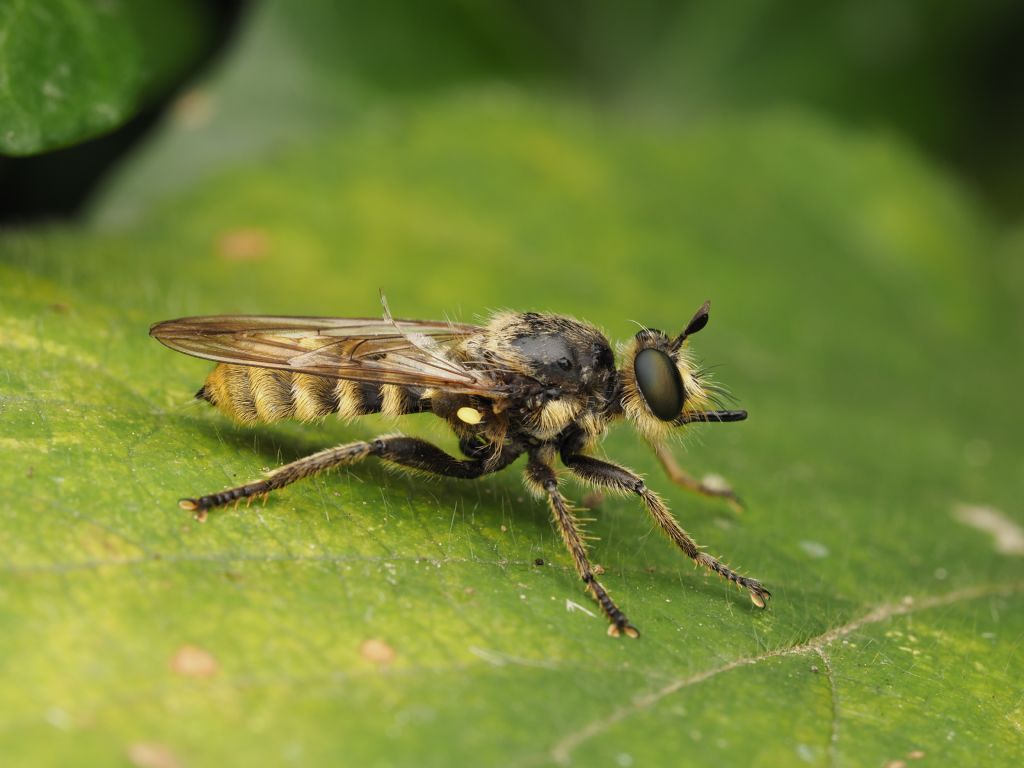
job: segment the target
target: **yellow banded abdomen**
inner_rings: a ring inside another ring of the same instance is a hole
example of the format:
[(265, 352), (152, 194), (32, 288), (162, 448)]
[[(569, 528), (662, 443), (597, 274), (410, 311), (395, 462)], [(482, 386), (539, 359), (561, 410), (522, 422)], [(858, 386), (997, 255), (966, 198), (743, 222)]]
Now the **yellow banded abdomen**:
[(242, 423), (273, 422), (291, 418), (305, 421), (316, 420), (335, 412), (347, 419), (378, 412), (391, 416), (397, 416), (424, 409), (419, 391), (403, 386), (353, 381), (280, 370), (220, 363), (209, 375), (196, 397), (208, 401), (226, 415)]

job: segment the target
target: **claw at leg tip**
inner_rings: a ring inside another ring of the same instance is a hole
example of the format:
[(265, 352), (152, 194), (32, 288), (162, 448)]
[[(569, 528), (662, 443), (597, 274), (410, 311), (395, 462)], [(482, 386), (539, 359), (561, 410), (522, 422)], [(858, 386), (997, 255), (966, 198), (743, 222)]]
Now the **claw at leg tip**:
[(179, 507), (184, 510), (189, 511), (194, 513), (194, 519), (200, 523), (205, 522), (208, 516), (208, 510), (201, 507), (197, 500), (189, 498), (179, 499)]
[(763, 593), (751, 592), (750, 597), (753, 604), (760, 609), (765, 609), (767, 601), (770, 597), (770, 593), (765, 592)]

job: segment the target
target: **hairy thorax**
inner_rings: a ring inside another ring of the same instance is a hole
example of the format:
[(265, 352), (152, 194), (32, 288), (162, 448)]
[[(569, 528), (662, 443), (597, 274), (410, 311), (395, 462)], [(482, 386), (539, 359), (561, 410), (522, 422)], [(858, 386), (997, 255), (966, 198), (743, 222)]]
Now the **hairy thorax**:
[(574, 423), (593, 440), (603, 434), (605, 421), (615, 396), (617, 381), (614, 356), (606, 338), (594, 327), (563, 316), (538, 313), (499, 313), (493, 317), (484, 331), (467, 339), (460, 352), (467, 364), (486, 366), (505, 381), (513, 394), (505, 401), (497, 400), (487, 403), (489, 423), (484, 419), (470, 431), (493, 439), (499, 437), (537, 443), (553, 441)]

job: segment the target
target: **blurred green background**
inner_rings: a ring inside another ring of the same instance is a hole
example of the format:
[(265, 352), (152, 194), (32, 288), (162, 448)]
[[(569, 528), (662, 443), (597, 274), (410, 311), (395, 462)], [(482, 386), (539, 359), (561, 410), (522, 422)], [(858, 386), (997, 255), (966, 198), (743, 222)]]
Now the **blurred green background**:
[[(10, 764), (177, 766), (232, 764), (453, 765), (1018, 765), (1023, 758), (1024, 612), (1021, 410), (1024, 255), (1024, 16), (1018, 3), (552, 3), (113, 2), (0, 0), (0, 676), (0, 752)], [(174, 505), (179, 496), (215, 490), (327, 445), (400, 429), (455, 446), (428, 417), (239, 429), (189, 399), (210, 366), (165, 350), (146, 336), (149, 323), (174, 316), (231, 312), (375, 315), (381, 288), (398, 316), (476, 319), (499, 307), (557, 311), (585, 318), (625, 341), (640, 323), (676, 331), (708, 297), (713, 319), (693, 347), (752, 414), (745, 424), (692, 429), (674, 450), (694, 474), (724, 474), (748, 503), (742, 514), (672, 487), (629, 429), (614, 429), (601, 452), (644, 473), (698, 540), (774, 591), (767, 612), (693, 568), (662, 540), (634, 499), (605, 498), (589, 526), (606, 585), (644, 634), (638, 642), (610, 641), (584, 595), (542, 506), (525, 495), (516, 468), (475, 484), (405, 478), (370, 464), (316, 479), (198, 525)]]

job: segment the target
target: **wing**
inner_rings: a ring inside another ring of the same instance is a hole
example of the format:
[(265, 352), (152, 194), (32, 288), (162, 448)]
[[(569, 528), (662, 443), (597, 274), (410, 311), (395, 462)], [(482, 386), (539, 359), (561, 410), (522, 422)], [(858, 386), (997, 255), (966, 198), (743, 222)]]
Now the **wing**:
[(331, 318), (228, 315), (185, 318), (158, 323), (151, 327), (149, 334), (176, 351), (223, 363), (288, 370), (293, 372), (360, 381), (441, 388), (448, 391), (493, 396), (506, 394), (506, 388), (487, 370), (468, 367), (447, 354), (452, 347), (469, 335), (481, 332), (480, 326), (440, 322), (361, 318)]

